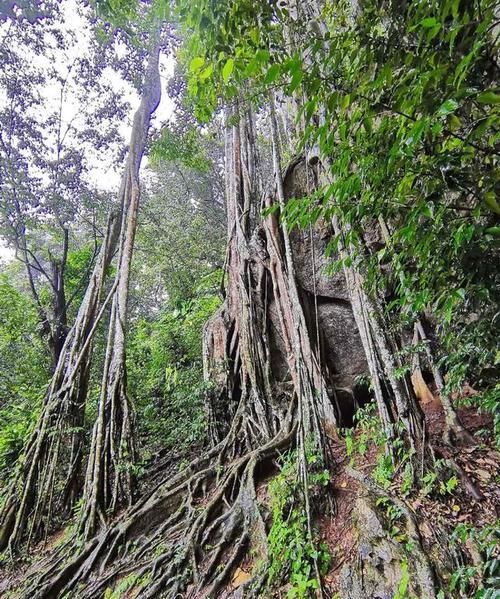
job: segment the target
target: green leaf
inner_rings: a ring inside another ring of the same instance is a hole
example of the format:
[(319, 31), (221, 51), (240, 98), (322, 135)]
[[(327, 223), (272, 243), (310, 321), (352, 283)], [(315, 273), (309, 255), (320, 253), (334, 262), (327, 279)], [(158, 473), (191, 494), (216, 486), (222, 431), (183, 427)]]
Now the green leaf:
[(449, 118), (448, 125), (449, 125), (449, 129), (453, 132), (457, 131), (462, 126), (462, 122), (455, 114), (451, 114)]
[(500, 215), (500, 205), (497, 200), (496, 195), (494, 191), (489, 191), (484, 194), (484, 200), (487, 206), (494, 212), (499, 215)]
[(495, 236), (500, 237), (500, 226), (492, 226), (494, 227), (489, 227), (485, 229), (485, 233)]
[(419, 23), (420, 26), (424, 28), (429, 29), (439, 26), (440, 28), (440, 23), (434, 18), (433, 17), (429, 17), (424, 19)]
[(258, 71), (259, 67), (259, 63), (257, 59), (253, 58), (248, 64), (245, 70), (245, 76), (250, 77), (252, 77)]
[(281, 68), (279, 64), (273, 64), (268, 70), (265, 77), (264, 82), (265, 84), (269, 84), (274, 82), (277, 79), (281, 72)]
[(493, 104), (495, 105), (500, 103), (500, 95), (492, 90), (487, 90), (477, 95), (477, 102), (484, 104)]
[(199, 77), (200, 81), (204, 81), (206, 80), (212, 75), (213, 71), (213, 65), (209, 64), (200, 74)]
[(299, 85), (301, 84), (303, 76), (303, 74), (302, 70), (296, 70), (293, 74), (291, 82), (289, 86), (288, 87), (288, 93), (291, 93), (296, 90)]
[(226, 62), (222, 70), (222, 74), (223, 78), (225, 84), (227, 84), (232, 73), (233, 73), (234, 67), (234, 59), (230, 58), (226, 61)]
[(204, 57), (196, 57), (191, 60), (189, 67), (190, 72), (194, 73), (195, 72), (199, 71), (203, 65), (204, 65), (205, 61)]
[(350, 94), (345, 94), (347, 95), (343, 95), (340, 100), (340, 106), (342, 110), (346, 110), (349, 106), (351, 102), (351, 98)]
[(453, 112), (457, 109), (458, 105), (458, 104), (455, 100), (450, 98), (450, 99), (446, 100), (440, 107), (437, 112), (438, 116), (445, 116)]
[(256, 59), (260, 64), (269, 62), (270, 56), (269, 51), (268, 51), (264, 49), (259, 49), (261, 50), (258, 50), (255, 56)]
[(433, 216), (433, 206), (430, 202), (422, 207), (422, 213), (429, 218), (432, 218)]

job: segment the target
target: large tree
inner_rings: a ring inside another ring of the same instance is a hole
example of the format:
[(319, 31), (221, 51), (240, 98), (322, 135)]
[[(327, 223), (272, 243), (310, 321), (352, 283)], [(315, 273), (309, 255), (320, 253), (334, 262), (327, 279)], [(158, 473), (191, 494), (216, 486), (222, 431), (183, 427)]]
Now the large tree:
[[(496, 102), (497, 94), (487, 87), (496, 81), (496, 67), (487, 42), (495, 23), (492, 5), (486, 1), (481, 11), (455, 3), (435, 3), (419, 2), (396, 13), (392, 3), (278, 3), (237, 1), (229, 4), (209, 0), (179, 3), (188, 34), (189, 87), (199, 118), (210, 117), (223, 99), (225, 115), (225, 160), (228, 244), (227, 248), (225, 301), (204, 330), (205, 375), (214, 383), (207, 405), (212, 446), (173, 476), (170, 471), (117, 520), (79, 547), (72, 540), (57, 551), (26, 593), (42, 599), (72, 592), (85, 599), (98, 596), (126, 573), (133, 572), (138, 598), (175, 597), (185, 593), (217, 598), (244, 556), (258, 553), (264, 563), (235, 593), (258, 597), (277, 574), (270, 551), (280, 531), (268, 535), (260, 482), (273, 473), (279, 453), (293, 448), (292, 495), (277, 504), (278, 521), (297, 522), (306, 548), (301, 555), (302, 597), (322, 588), (321, 563), (313, 527), (313, 483), (328, 464), (330, 441), (336, 438), (356, 399), (355, 374), (369, 375), (370, 389), (363, 400), (375, 400), (392, 478), (402, 471), (411, 484), (435, 465), (424, 422), (403, 356), (420, 351), (411, 346), (412, 327), (424, 338), (422, 319), (451, 318), (456, 296), (443, 307), (436, 295), (439, 282), (452, 279), (467, 264), (468, 248), (454, 228), (454, 240), (439, 247), (453, 265), (448, 273), (438, 255), (429, 268), (409, 255), (416, 247), (430, 261), (429, 235), (415, 226), (434, 208), (421, 206), (431, 198), (445, 215), (454, 209), (445, 174), (462, 163), (480, 168), (486, 195), (460, 195), (459, 216), (464, 212), (488, 242), (495, 233), (491, 170), (497, 152), (462, 130), (462, 122), (440, 121), (454, 112), (458, 100), (445, 99), (451, 89), (465, 103), (463, 119), (487, 119), (485, 128), (494, 141), (494, 124), (476, 106)], [(393, 498), (412, 549), (405, 554), (405, 568), (415, 574), (391, 593), (410, 591), (429, 599), (438, 596), (437, 565), (423, 549), (414, 515), (399, 498)], [(272, 146), (272, 176), (259, 161), (256, 138), (264, 130)], [(351, 469), (351, 476), (372, 493), (386, 495), (369, 477)], [(330, 281), (322, 272), (327, 244), (338, 274)], [(408, 308), (408, 292), (425, 282), (426, 295)], [(449, 47), (459, 46), (449, 73), (435, 67), (434, 61), (449, 62)], [(413, 166), (425, 182), (447, 187), (414, 188)], [(467, 97), (461, 83), (467, 77), (482, 89)], [(392, 70), (403, 73), (413, 83), (404, 90)], [(103, 415), (101, 435), (116, 434)], [(409, 66), (418, 47), (427, 60)], [(438, 368), (431, 368), (438, 390), (441, 376)], [(285, 166), (281, 157), (294, 155), (298, 146), (300, 153)], [(389, 269), (384, 263), (384, 252), (393, 251)], [(426, 359), (436, 367), (431, 347), (427, 346)], [(390, 64), (381, 67), (388, 51)], [(380, 147), (383, 155), (373, 166)], [(289, 231), (299, 223), (303, 231)]]

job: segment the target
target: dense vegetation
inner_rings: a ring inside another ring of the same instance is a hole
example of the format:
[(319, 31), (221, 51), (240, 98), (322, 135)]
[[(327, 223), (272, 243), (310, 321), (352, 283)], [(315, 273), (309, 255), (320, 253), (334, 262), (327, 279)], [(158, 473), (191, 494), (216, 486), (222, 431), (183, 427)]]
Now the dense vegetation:
[[(179, 597), (294, 597), (494, 598), (500, 590), (498, 449), (500, 445), (499, 265), (500, 260), (498, 8), (493, 0), (416, 0), (412, 2), (334, 0), (282, 1), (107, 0), (76, 4), (79, 21), (72, 30), (61, 2), (20, 3), (0, 13), (0, 234), (5, 255), (0, 274), (0, 579), (12, 597)], [(168, 122), (158, 125), (153, 118), (165, 91), (174, 105)], [(175, 57), (176, 67), (165, 90), (160, 55)], [(131, 101), (136, 104), (127, 147), (120, 132)], [(104, 180), (113, 168), (123, 173), (112, 195)], [(45, 561), (37, 562), (32, 551), (41, 540), (48, 547)], [(16, 575), (16, 565), (32, 560), (31, 571)]]

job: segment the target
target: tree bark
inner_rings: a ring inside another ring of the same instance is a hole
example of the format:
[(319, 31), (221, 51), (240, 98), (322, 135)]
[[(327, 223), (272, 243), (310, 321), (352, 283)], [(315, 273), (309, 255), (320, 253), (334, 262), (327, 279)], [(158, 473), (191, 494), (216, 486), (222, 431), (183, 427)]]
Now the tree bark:
[[(122, 457), (127, 447), (116, 441), (123, 436), (125, 444), (132, 443), (130, 424), (133, 419), (131, 407), (124, 398), (126, 381), (124, 345), (128, 281), (139, 195), (138, 174), (147, 139), (151, 116), (159, 102), (158, 45), (152, 53), (145, 79), (144, 96), (134, 118), (128, 159), (119, 194), (119, 209), (110, 215), (105, 237), (88, 286), (74, 324), (65, 340), (35, 429), (22, 453), (19, 471), (9, 488), (8, 497), (0, 513), (0, 551), (9, 546), (12, 551), (18, 549), (23, 540), (30, 541), (47, 533), (56, 519), (69, 512), (81, 488), (80, 478), (83, 444), (83, 421), (92, 354), (92, 340), (98, 324), (108, 303), (113, 300), (111, 325), (112, 341), (107, 351), (112, 359), (103, 382), (105, 394), (112, 388), (118, 395), (113, 404), (113, 415), (123, 418), (113, 443), (114, 451)], [(115, 253), (119, 241), (119, 265), (117, 277), (102, 305), (101, 300), (108, 268)]]
[(139, 177), (140, 164), (145, 150), (151, 119), (160, 101), (161, 91), (159, 68), (160, 42), (156, 39), (151, 50), (145, 75), (141, 103), (134, 116), (128, 161), (123, 175), (122, 184), (124, 210), (122, 219), (117, 273), (115, 281), (116, 292), (113, 298), (97, 419), (94, 428), (85, 484), (80, 524), (86, 538), (93, 534), (99, 522), (104, 521), (108, 510), (113, 513), (122, 502), (131, 505), (134, 491), (134, 476), (132, 470), (136, 458), (134, 424), (135, 416), (133, 406), (127, 393), (125, 342), (129, 283), (140, 196)]

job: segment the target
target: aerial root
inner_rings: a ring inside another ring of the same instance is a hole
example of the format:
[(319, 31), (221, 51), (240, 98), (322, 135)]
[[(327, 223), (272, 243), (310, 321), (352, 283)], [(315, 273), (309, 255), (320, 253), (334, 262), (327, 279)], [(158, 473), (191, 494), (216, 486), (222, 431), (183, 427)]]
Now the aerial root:
[[(183, 471), (169, 480), (159, 484), (153, 492), (127, 511), (118, 522), (110, 526), (80, 548), (76, 534), (45, 561), (37, 571), (36, 577), (23, 596), (32, 599), (52, 599), (72, 590), (74, 598), (95, 599), (120, 578), (133, 572), (148, 583), (136, 597), (142, 599), (157, 597), (160, 590), (169, 599), (192, 588), (194, 593), (202, 590), (209, 597), (216, 595), (241, 560), (253, 536), (260, 535), (263, 547), (266, 543), (265, 529), (258, 505), (254, 473), (259, 464), (274, 457), (293, 442), (295, 430), (288, 419), (279, 433), (266, 443), (236, 458), (232, 462), (215, 467), (221, 452), (230, 454), (227, 440), (200, 458), (195, 460)], [(225, 563), (222, 569), (217, 569), (218, 563)], [(229, 434), (237, 437), (235, 430)]]

